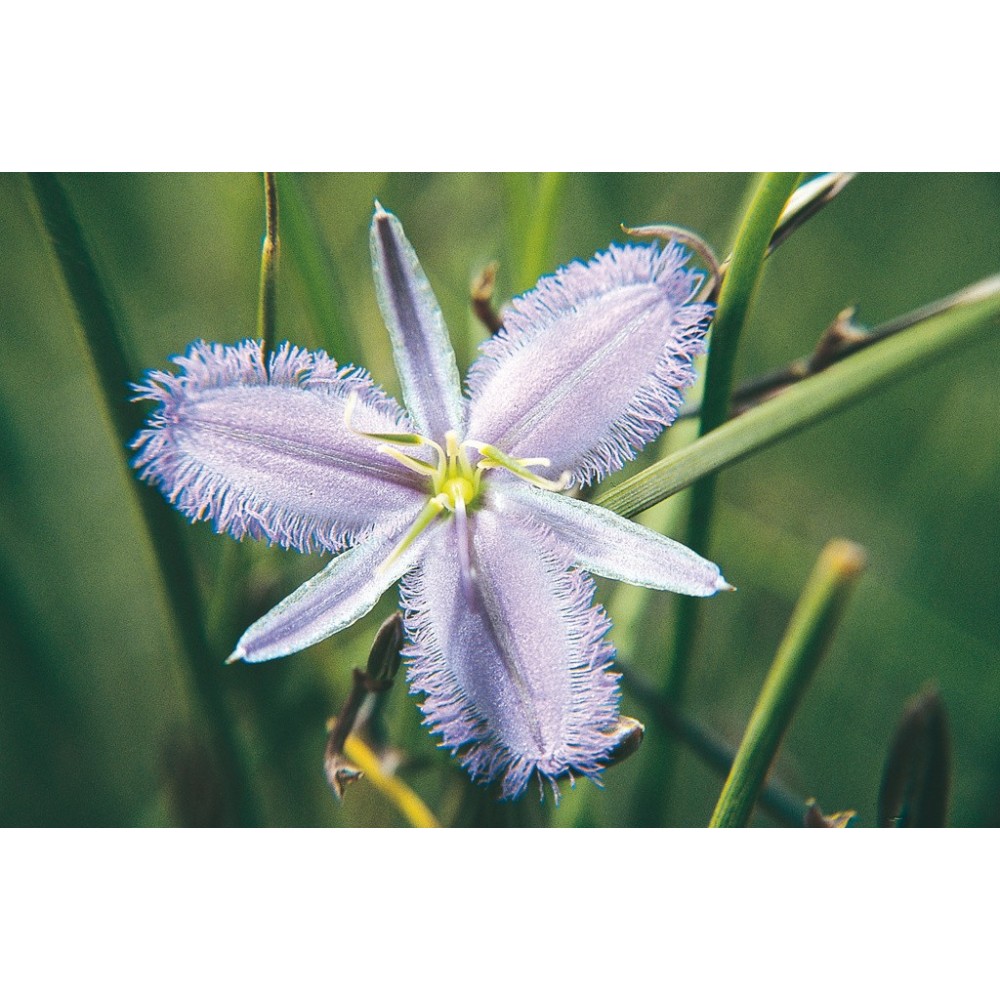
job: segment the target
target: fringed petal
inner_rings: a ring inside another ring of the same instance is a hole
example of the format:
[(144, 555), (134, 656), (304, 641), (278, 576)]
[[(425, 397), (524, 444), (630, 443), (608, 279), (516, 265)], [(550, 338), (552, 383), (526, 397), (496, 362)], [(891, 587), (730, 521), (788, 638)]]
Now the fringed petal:
[(620, 516), (600, 506), (538, 489), (504, 482), (497, 485), (497, 504), (509, 519), (527, 519), (546, 525), (568, 548), (576, 565), (599, 576), (640, 586), (694, 596), (710, 596), (722, 590), (732, 589), (722, 576), (719, 567), (678, 542)]
[(322, 351), (312, 352), (282, 344), (265, 367), (259, 342), (249, 341), (233, 346), (195, 342), (184, 355), (172, 359), (181, 373), (150, 372), (144, 385), (135, 386), (137, 399), (151, 399), (159, 405), (131, 444), (138, 451), (133, 463), (141, 478), (155, 483), (174, 505), (193, 520), (211, 520), (216, 530), (239, 538), (247, 535), (308, 552), (313, 548), (336, 550), (366, 535), (377, 521), (413, 517), (426, 499), (421, 477), (377, 451), (377, 444), (344, 426), (345, 403), (354, 394), (358, 397), (351, 424), (359, 430), (389, 433), (412, 431), (400, 406), (374, 385), (363, 369), (340, 368)]
[(681, 402), (681, 391), (694, 381), (693, 357), (701, 353), (712, 307), (690, 302), (702, 276), (683, 267), (688, 257), (677, 244), (662, 249), (654, 245), (613, 246), (586, 264), (575, 262), (539, 282), (536, 288), (515, 301), (504, 315), (504, 327), (482, 346), (482, 353), (470, 371), (469, 437), (486, 442), (515, 457), (547, 457), (554, 472), (570, 471), (576, 484), (586, 484), (619, 469), (673, 422)]
[(438, 441), (443, 441), (446, 432), (453, 429), (461, 438), (464, 425), (464, 404), (455, 356), (440, 308), (424, 272), (397, 218), (377, 205), (371, 228), (371, 255), (378, 303), (388, 329), (405, 404), (421, 432)]
[(461, 753), (461, 761), (474, 778), (485, 783), (500, 778), (502, 797), (513, 798), (522, 794), (533, 772), (553, 783), (560, 775), (586, 775), (596, 779), (617, 739), (612, 730), (618, 718), (618, 675), (608, 672), (615, 651), (603, 638), (610, 624), (602, 608), (592, 604), (594, 589), (589, 577), (570, 567), (560, 545), (545, 529), (501, 518), (489, 508), (471, 514), (473, 552), (472, 601), (463, 587), (455, 537), (456, 521), (450, 518), (426, 550), (419, 567), (402, 580), (411, 688), (426, 696), (421, 706), (426, 720), (443, 745)]
[(386, 562), (407, 526), (403, 524), (386, 533), (371, 536), (335, 558), (319, 573), (306, 582), (248, 629), (240, 639), (230, 661), (240, 659), (257, 662), (288, 655), (314, 644), (348, 627), (370, 611), (383, 593), (418, 561), (425, 546), (440, 526), (432, 526), (401, 554)]

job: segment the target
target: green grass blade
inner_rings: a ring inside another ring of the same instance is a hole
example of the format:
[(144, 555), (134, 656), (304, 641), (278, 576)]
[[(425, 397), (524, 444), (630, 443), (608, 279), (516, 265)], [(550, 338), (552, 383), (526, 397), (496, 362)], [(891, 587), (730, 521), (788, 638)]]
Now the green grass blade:
[[(800, 175), (795, 173), (764, 174), (757, 186), (738, 231), (731, 261), (721, 288), (717, 311), (712, 323), (700, 418), (699, 435), (703, 436), (724, 423), (728, 417), (736, 355), (743, 328), (758, 287), (771, 240), (787, 202), (794, 191)], [(699, 609), (698, 601), (689, 599), (681, 602), (675, 650), (665, 692), (674, 701), (681, 697)], [(706, 477), (693, 492), (686, 541), (698, 553), (707, 553), (715, 489), (714, 477)]]
[(535, 204), (532, 209), (524, 239), (519, 285), (521, 290), (532, 288), (542, 274), (551, 272), (553, 268), (553, 242), (555, 223), (565, 187), (566, 174), (547, 172), (539, 177)]
[[(619, 658), (617, 666), (623, 673), (623, 688), (639, 701), (647, 712), (652, 714), (662, 728), (684, 744), (706, 765), (724, 778), (729, 773), (735, 759), (735, 752), (706, 727), (679, 712), (664, 699), (653, 685), (638, 673), (625, 667)], [(760, 796), (760, 806), (780, 823), (792, 827), (803, 827), (807, 808), (803, 800), (795, 796), (776, 780), (762, 785)]]
[(865, 554), (859, 546), (844, 540), (833, 540), (825, 546), (801, 595), (752, 713), (744, 736), (710, 822), (710, 827), (741, 827), (747, 825), (769, 769), (798, 704), (840, 621), (849, 595), (865, 564)]
[(537, 178), (526, 174), (505, 174), (510, 231), (521, 248), (515, 267), (515, 292), (520, 293), (534, 286), (540, 276), (553, 270), (553, 240), (556, 220), (566, 184), (566, 175), (562, 173), (541, 173)]
[(316, 225), (300, 181), (295, 175), (282, 173), (277, 176), (277, 190), (282, 208), (282, 250), (285, 263), (299, 279), (307, 312), (318, 343), (341, 364), (348, 358), (362, 364), (361, 346), (352, 334), (353, 326), (346, 306), (347, 298), (339, 279), (337, 269), (330, 252)]
[(945, 313), (925, 319), (909, 329), (842, 360), (830, 368), (789, 388), (781, 395), (732, 420), (693, 443), (597, 497), (595, 501), (629, 518), (713, 473), (787, 437), (833, 415), (853, 403), (977, 339), (981, 335), (995, 335), (1000, 327), (986, 325), (1000, 316), (1000, 276), (995, 276), (969, 288), (961, 303)]
[[(212, 654), (204, 630), (201, 605), (196, 593), (194, 573), (174, 514), (153, 490), (129, 476), (160, 572), (161, 584), (187, 663), (188, 686), (214, 741), (214, 750), (228, 786), (234, 818), (245, 825), (256, 822), (258, 815), (254, 791), (221, 687), (222, 666)], [(128, 403), (127, 381), (137, 373), (129, 357), (113, 310), (65, 192), (53, 174), (32, 174), (29, 178), (44, 229), (50, 241), (107, 414), (122, 450), (143, 421), (141, 409)]]

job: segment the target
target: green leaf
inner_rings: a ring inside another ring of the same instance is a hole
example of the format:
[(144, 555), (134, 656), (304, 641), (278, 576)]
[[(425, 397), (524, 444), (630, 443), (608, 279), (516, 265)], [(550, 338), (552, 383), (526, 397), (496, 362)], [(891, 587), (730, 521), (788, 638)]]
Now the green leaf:
[[(216, 756), (225, 775), (235, 817), (242, 823), (255, 823), (258, 815), (254, 793), (221, 686), (221, 666), (208, 644), (192, 566), (178, 528), (177, 517), (156, 493), (130, 475), (131, 489), (142, 513), (160, 572), (161, 584), (185, 655), (190, 690), (211, 732)], [(53, 174), (32, 174), (29, 178), (46, 234), (49, 238), (107, 414), (125, 457), (125, 447), (143, 420), (141, 409), (129, 403), (126, 387), (135, 370), (128, 356), (113, 308), (97, 272), (84, 236), (61, 184)]]
[(730, 421), (699, 440), (598, 496), (595, 501), (629, 518), (711, 474), (820, 421), (930, 363), (983, 336), (995, 335), (1000, 327), (987, 325), (1000, 315), (1000, 275), (971, 286), (962, 303), (946, 313), (931, 317), (888, 339), (874, 345), (787, 389), (784, 393)]

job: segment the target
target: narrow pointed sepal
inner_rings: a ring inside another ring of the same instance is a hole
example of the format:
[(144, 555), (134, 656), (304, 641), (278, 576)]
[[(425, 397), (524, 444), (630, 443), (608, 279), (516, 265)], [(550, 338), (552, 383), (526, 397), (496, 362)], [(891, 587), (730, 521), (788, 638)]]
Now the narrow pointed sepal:
[(384, 592), (414, 565), (437, 526), (432, 526), (400, 555), (386, 562), (405, 530), (405, 525), (394, 531), (370, 537), (333, 559), (328, 565), (255, 623), (243, 634), (228, 662), (241, 659), (252, 663), (289, 655), (318, 642), (348, 627), (370, 611)]
[(503, 483), (496, 487), (496, 505), (510, 519), (523, 519), (546, 525), (569, 550), (574, 564), (599, 576), (639, 586), (694, 596), (710, 596), (720, 591), (733, 589), (724, 579), (718, 566), (680, 543), (597, 505), (519, 484)]
[(159, 405), (131, 443), (136, 452), (133, 464), (142, 479), (155, 483), (171, 503), (193, 520), (210, 520), (217, 531), (262, 538), (287, 548), (336, 550), (369, 532), (377, 521), (405, 518), (419, 510), (426, 498), (421, 478), (378, 450), (377, 443), (347, 428), (344, 417), (348, 399), (355, 398), (352, 420), (356, 429), (373, 433), (412, 432), (402, 408), (374, 385), (365, 371), (339, 367), (325, 354), (282, 345), (265, 364), (259, 342), (249, 340), (233, 346), (196, 342), (174, 360), (180, 373), (150, 372), (144, 384), (135, 386), (137, 400), (151, 400)]
[(394, 359), (406, 407), (423, 433), (439, 442), (450, 429), (463, 436), (465, 408), (455, 356), (440, 308), (420, 263), (397, 218), (377, 204), (371, 230), (371, 254), (378, 303), (390, 335)]
[(577, 483), (586, 484), (619, 469), (674, 421), (681, 402), (681, 391), (695, 381), (693, 358), (704, 351), (704, 337), (712, 311), (711, 305), (690, 302), (702, 277), (683, 266), (689, 256), (676, 243), (663, 248), (652, 245), (613, 246), (585, 264), (576, 262), (548, 277), (504, 311), (504, 328), (482, 346), (482, 354), (470, 371), (469, 437), (487, 442), (514, 457), (546, 457), (555, 473), (568, 471)]
[(608, 671), (614, 649), (603, 639), (610, 623), (601, 607), (592, 604), (594, 587), (588, 576), (570, 567), (561, 546), (545, 529), (504, 519), (488, 508), (474, 512), (472, 600), (468, 598), (456, 552), (455, 520), (445, 522), (435, 543), (428, 546), (418, 568), (402, 580), (404, 620), (410, 645), (404, 652), (409, 662), (408, 677), (413, 691), (426, 695), (421, 707), (427, 723), (445, 746), (460, 754), (462, 763), (475, 779), (485, 782), (500, 780), (502, 797), (511, 798), (521, 795), (533, 773), (552, 782), (563, 775), (585, 775), (596, 778), (616, 746), (618, 676)]

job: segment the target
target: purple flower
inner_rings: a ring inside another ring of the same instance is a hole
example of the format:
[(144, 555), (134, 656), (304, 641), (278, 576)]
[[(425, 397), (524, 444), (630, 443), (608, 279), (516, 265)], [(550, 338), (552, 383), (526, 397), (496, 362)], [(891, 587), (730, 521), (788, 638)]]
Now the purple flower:
[(530, 777), (597, 776), (618, 742), (618, 676), (608, 671), (615, 650), (603, 639), (610, 625), (587, 572), (641, 586), (706, 596), (728, 587), (716, 566), (673, 540), (561, 492), (571, 484), (585, 485), (622, 467), (673, 421), (703, 342), (712, 307), (690, 301), (700, 281), (679, 246), (613, 246), (587, 263), (572, 263), (511, 304), (502, 330), (484, 344), (462, 393), (454, 354), (439, 306), (397, 218), (377, 206), (370, 236), (377, 297), (389, 331), (406, 410), (385, 394), (362, 369), (339, 367), (325, 354), (282, 345), (265, 364), (258, 342), (226, 346), (196, 342), (175, 359), (181, 373), (151, 372), (136, 396), (159, 405), (133, 443), (136, 469), (192, 520), (211, 519), (215, 529), (300, 549), (340, 552), (326, 567), (246, 631), (231, 658), (256, 662), (290, 654), (348, 627), (369, 611), (388, 587), (401, 580), (410, 685), (432, 730), (478, 781), (501, 780), (503, 797), (520, 796)]

